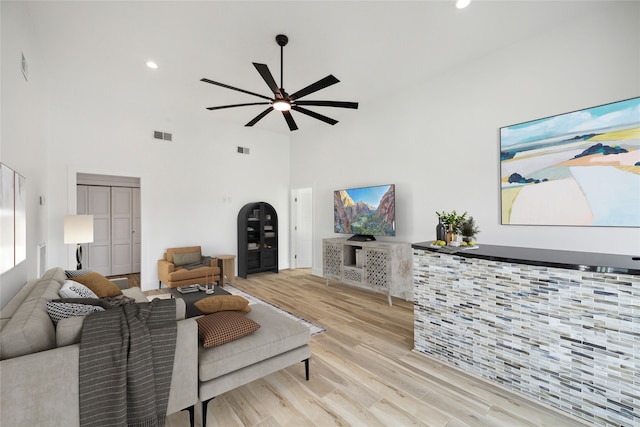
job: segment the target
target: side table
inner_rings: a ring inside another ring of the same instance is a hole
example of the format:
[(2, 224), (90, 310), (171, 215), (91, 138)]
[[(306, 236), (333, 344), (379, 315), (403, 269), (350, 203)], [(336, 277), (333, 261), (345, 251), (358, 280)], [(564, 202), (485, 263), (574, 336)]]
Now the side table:
[[(233, 284), (235, 280), (235, 255), (217, 255), (216, 258), (222, 260), (223, 270), (224, 274), (226, 277), (229, 283)], [(224, 278), (222, 278), (222, 281), (224, 285)]]

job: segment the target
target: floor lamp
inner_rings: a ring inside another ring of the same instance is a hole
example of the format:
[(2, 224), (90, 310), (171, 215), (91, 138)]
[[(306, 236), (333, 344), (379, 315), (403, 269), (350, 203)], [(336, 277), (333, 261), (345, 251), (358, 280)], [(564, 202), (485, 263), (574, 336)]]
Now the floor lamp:
[(93, 227), (93, 215), (65, 215), (64, 220), (64, 244), (77, 244), (76, 254), (77, 266), (78, 270), (82, 269), (82, 249), (81, 244), (94, 242)]

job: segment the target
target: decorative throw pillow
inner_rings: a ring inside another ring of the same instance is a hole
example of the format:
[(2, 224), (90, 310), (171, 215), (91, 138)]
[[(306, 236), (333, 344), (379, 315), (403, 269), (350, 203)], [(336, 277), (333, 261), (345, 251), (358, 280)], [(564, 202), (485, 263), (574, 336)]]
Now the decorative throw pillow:
[(95, 272), (92, 272), (85, 275), (73, 278), (74, 280), (84, 285), (90, 289), (99, 297), (111, 297), (120, 295), (123, 293), (118, 286), (99, 273)]
[(98, 297), (92, 290), (85, 286), (75, 281), (70, 280), (66, 280), (61, 288), (58, 293), (61, 298), (92, 298), (96, 299)]
[(106, 310), (112, 308), (112, 307), (108, 302), (103, 299), (93, 298), (62, 298), (58, 299), (54, 299), (49, 302), (59, 303), (80, 304), (96, 306), (102, 307)]
[(186, 253), (174, 253), (173, 256), (174, 266), (181, 266), (196, 263), (201, 261), (201, 252), (188, 252)]
[(254, 321), (246, 317), (242, 313), (235, 311), (222, 311), (206, 315), (197, 319), (199, 338), (204, 348), (209, 348), (221, 345), (251, 334), (260, 328), (260, 325)]
[(91, 272), (91, 270), (87, 269), (82, 269), (78, 270), (65, 270), (65, 274), (67, 278), (71, 278), (80, 276), (85, 275)]
[(91, 305), (87, 304), (62, 302), (53, 300), (47, 303), (47, 311), (51, 319), (55, 325), (61, 320), (65, 318), (81, 316), (85, 316), (92, 313), (105, 310), (104, 308), (98, 305)]
[(194, 305), (202, 314), (209, 314), (221, 311), (238, 311), (244, 313), (250, 312), (249, 301), (241, 296), (237, 295), (221, 295), (217, 296), (212, 296), (204, 298), (194, 303)]

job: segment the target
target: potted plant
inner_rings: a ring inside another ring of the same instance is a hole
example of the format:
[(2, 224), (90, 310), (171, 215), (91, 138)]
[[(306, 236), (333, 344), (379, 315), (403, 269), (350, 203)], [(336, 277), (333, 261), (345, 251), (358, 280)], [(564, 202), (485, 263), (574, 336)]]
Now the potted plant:
[(462, 222), (466, 219), (467, 211), (462, 214), (458, 214), (454, 209), (451, 213), (445, 211), (441, 212), (436, 212), (436, 214), (445, 226), (447, 230), (447, 244), (452, 241), (456, 241), (456, 234), (460, 232), (460, 226)]
[(480, 231), (479, 227), (476, 224), (474, 218), (471, 216), (460, 223), (460, 233), (463, 237), (463, 242), (473, 242), (473, 239)]

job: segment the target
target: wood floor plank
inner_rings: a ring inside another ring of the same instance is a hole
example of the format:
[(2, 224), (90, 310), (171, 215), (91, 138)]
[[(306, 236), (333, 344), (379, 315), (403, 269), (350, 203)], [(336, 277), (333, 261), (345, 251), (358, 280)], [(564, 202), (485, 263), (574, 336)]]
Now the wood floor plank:
[[(393, 306), (389, 307), (386, 295), (332, 281), (327, 288), (324, 280), (303, 269), (251, 275), (246, 279), (236, 278), (234, 286), (299, 316), (327, 328), (325, 333), (312, 337), (311, 343), (310, 382), (304, 380), (304, 365), (298, 364), (226, 393), (210, 402), (208, 427), (223, 427), (382, 426), (472, 427), (483, 426), (529, 427), (533, 426), (564, 427), (584, 425), (572, 418), (472, 376), (413, 350), (413, 303), (393, 297)], [(186, 413), (170, 415), (167, 426), (172, 427), (188, 426)]]

